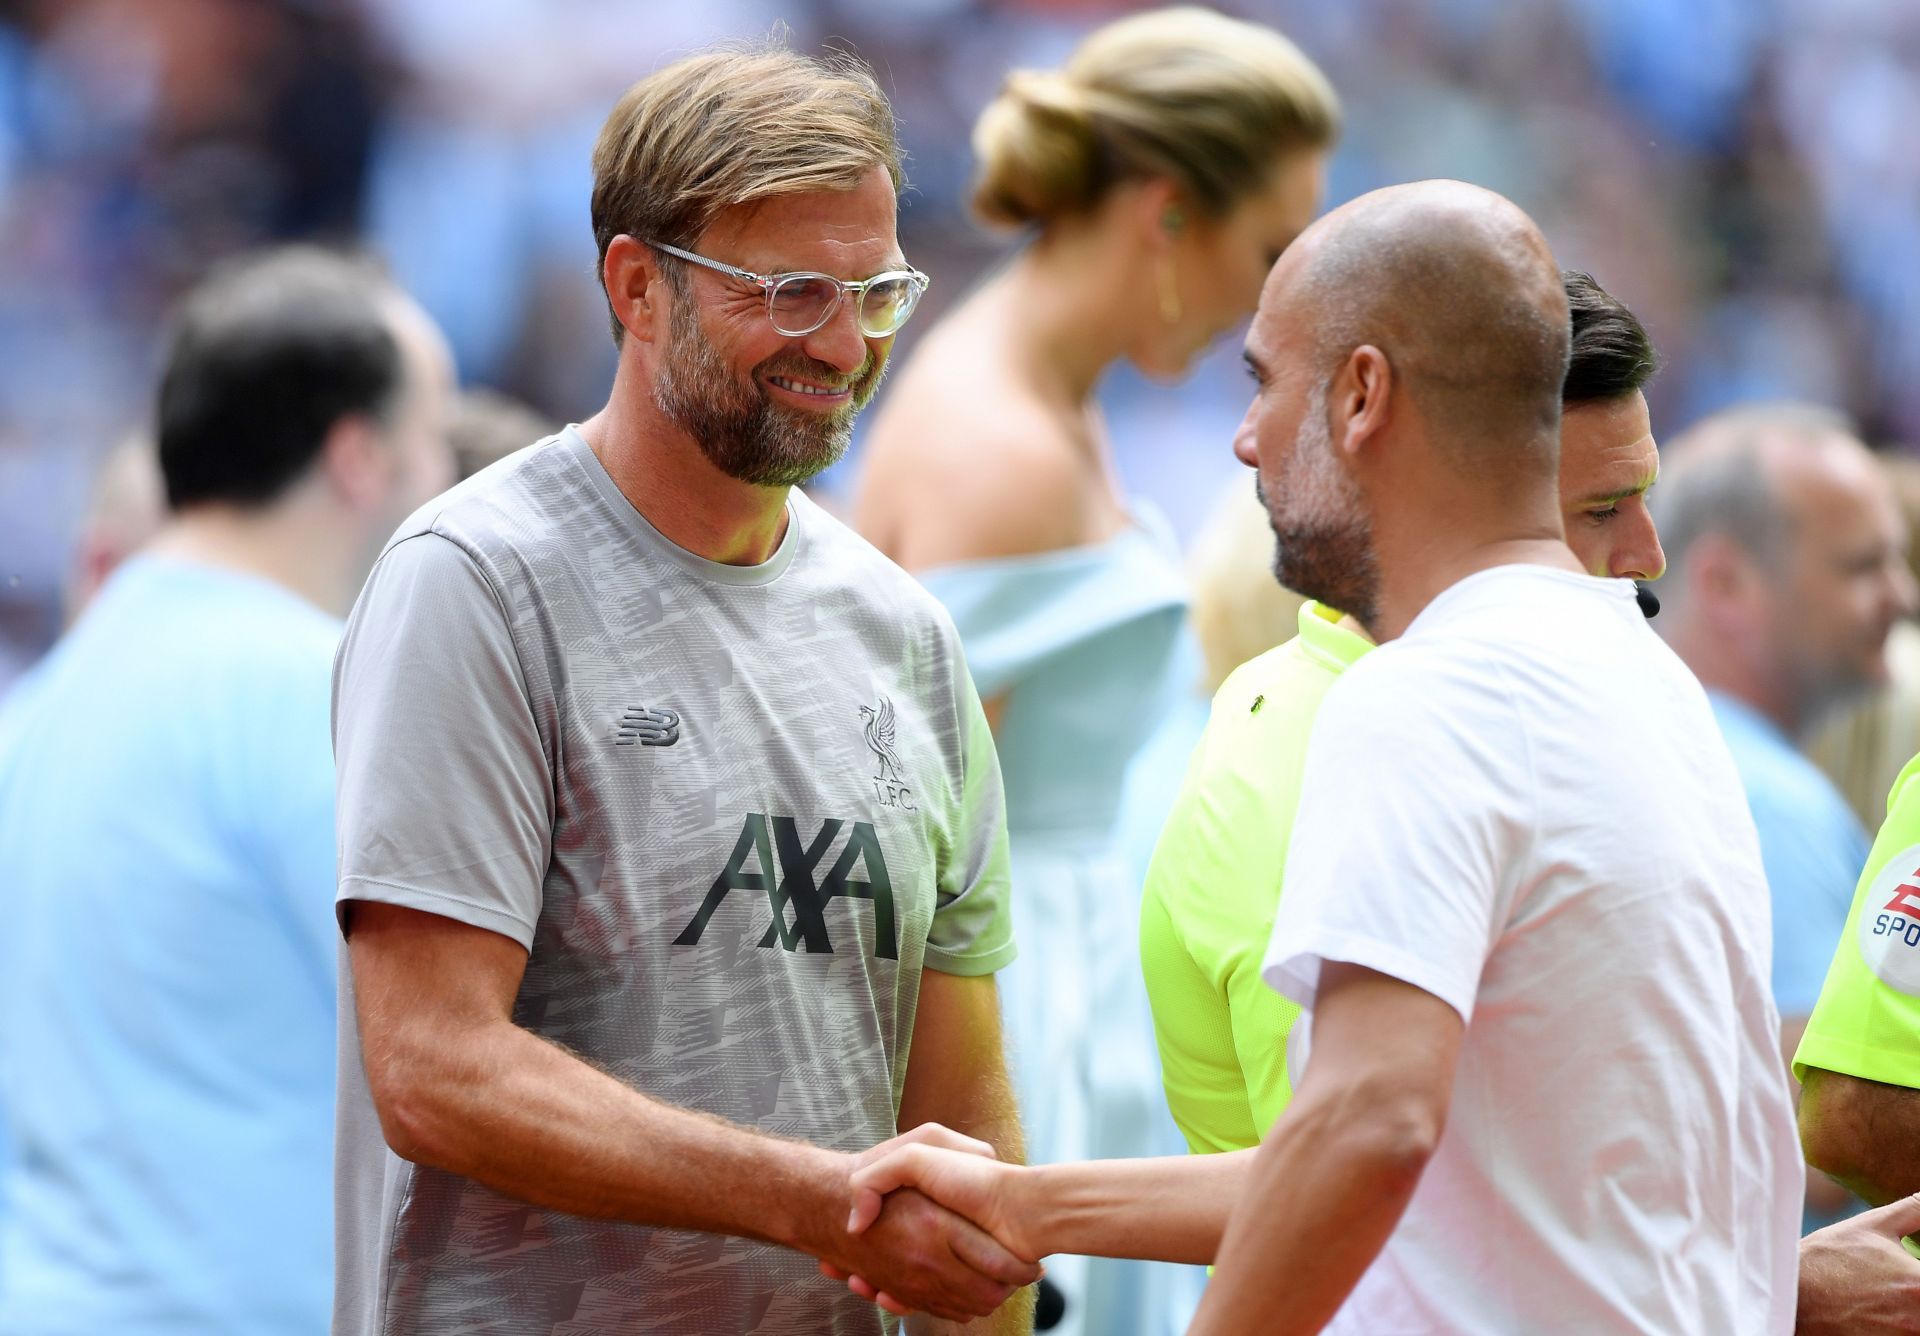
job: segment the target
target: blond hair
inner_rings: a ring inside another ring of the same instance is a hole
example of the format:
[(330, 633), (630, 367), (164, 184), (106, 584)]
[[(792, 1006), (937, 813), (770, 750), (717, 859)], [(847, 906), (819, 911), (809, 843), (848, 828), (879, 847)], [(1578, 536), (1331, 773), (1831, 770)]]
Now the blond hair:
[[(850, 54), (836, 52), (815, 58), (769, 44), (712, 50), (677, 61), (633, 85), (619, 100), (602, 128), (594, 150), (591, 216), (602, 270), (609, 245), (619, 235), (690, 248), (720, 213), (729, 207), (789, 194), (853, 188), (876, 166), (885, 168), (897, 189), (902, 185), (901, 156), (892, 109), (867, 67)], [(616, 342), (623, 332), (616, 317), (613, 323)]]
[(1116, 183), (1161, 177), (1177, 184), (1195, 208), (1216, 218), (1266, 179), (1281, 152), (1328, 147), (1339, 134), (1338, 99), (1324, 75), (1292, 42), (1269, 28), (1192, 6), (1147, 12), (1106, 25), (1086, 38), (1060, 71), (1014, 71), (975, 125), (973, 143), (978, 169), (972, 200), (975, 213), (987, 222), (1009, 226), (1040, 225), (1091, 209)]

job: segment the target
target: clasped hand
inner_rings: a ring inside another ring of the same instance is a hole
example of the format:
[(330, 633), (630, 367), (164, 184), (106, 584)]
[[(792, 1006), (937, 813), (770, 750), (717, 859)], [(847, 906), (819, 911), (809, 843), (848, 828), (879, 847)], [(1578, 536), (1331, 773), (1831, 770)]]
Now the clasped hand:
[(1001, 1163), (990, 1145), (930, 1122), (856, 1156), (849, 1180), (851, 1203), (846, 1228), (849, 1257), (821, 1257), (821, 1271), (898, 1316), (921, 1310), (940, 1318), (964, 1320), (993, 1311), (1016, 1289), (1039, 1279), (1038, 1251), (1024, 1235), (1010, 1199), (1023, 1167)]

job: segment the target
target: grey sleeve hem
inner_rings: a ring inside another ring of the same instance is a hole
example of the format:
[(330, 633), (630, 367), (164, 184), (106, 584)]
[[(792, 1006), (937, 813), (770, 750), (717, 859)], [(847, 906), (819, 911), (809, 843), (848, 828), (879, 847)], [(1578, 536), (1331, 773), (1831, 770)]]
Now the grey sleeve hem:
[(959, 977), (975, 977), (996, 973), (1012, 962), (1017, 956), (1016, 944), (1010, 941), (995, 950), (977, 954), (945, 951), (930, 945), (925, 948), (923, 960), (924, 968)]
[(336, 900), (336, 919), (345, 937), (344, 906), (350, 901), (367, 901), (394, 905), (433, 914), (497, 933), (511, 939), (530, 953), (534, 935), (534, 925), (490, 906), (465, 900), (437, 891), (357, 876), (341, 879)]

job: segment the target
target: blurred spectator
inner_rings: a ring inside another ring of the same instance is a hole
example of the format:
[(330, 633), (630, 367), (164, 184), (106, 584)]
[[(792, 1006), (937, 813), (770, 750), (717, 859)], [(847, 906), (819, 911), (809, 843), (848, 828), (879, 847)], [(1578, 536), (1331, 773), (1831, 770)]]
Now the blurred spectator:
[(558, 427), (530, 407), (499, 392), (483, 388), (463, 390), (455, 400), (449, 435), (457, 477), (463, 480), (511, 454), (553, 433)]
[[(1887, 814), (1887, 797), (1900, 773), (1920, 750), (1920, 626), (1909, 619), (1895, 624), (1887, 644), (1888, 684), (1843, 710), (1817, 730), (1807, 747), (1809, 755), (1835, 783), (1870, 833), (1877, 831)], [(1908, 528), (1906, 558), (1909, 571), (1920, 582), (1920, 460), (1898, 454), (1880, 457)]]
[(69, 624), (86, 608), (114, 570), (158, 532), (166, 516), (155, 442), (147, 435), (135, 435), (111, 450), (96, 474), (81, 529), (67, 594), (67, 612)]
[[(892, 94), (913, 161), (900, 224), (903, 246), (936, 280), (919, 322), (933, 324), (1001, 249), (965, 221), (971, 122), (1011, 66), (1055, 66), (1086, 31), (1133, 5), (1116, 0), (991, 4), (976, 0), (727, 0), (635, 10), (619, 0), (18, 0), (0, 7), (0, 688), (59, 631), (65, 564), (95, 462), (139, 418), (160, 311), (211, 261), (265, 241), (361, 232), (456, 339), (463, 372), (567, 421), (599, 403), (611, 369), (594, 275), (578, 261), (590, 135), (606, 102), (647, 68), (716, 36), (754, 37), (787, 23), (798, 43), (841, 38), (871, 61)], [(1685, 421), (1740, 400), (1794, 396), (1842, 404), (1877, 437), (1920, 440), (1920, 164), (1904, 137), (1920, 99), (1920, 7), (1901, 0), (1668, 3), (1664, 0), (1356, 0), (1229, 2), (1291, 32), (1346, 93), (1349, 129), (1331, 169), (1331, 200), (1395, 180), (1452, 175), (1505, 190), (1543, 222), (1558, 254), (1630, 291), (1675, 367), (1651, 392), (1656, 418)], [(1173, 391), (1122, 370), (1099, 389), (1127, 490), (1156, 500), (1182, 536), (1193, 532), (1236, 467), (1222, 447), (1240, 413), (1237, 354), (1226, 351)]]
[(180, 317), (159, 394), (158, 447), (171, 516), (151, 545), (118, 568), (41, 669), (0, 710), (0, 873), (10, 928), (0, 944), (0, 1112), (14, 1141), (0, 1181), (0, 1329), (20, 1336), (86, 1332), (271, 1333), (324, 1331), (330, 1307), (335, 995), (333, 776), (329, 731), (331, 659), (344, 613), (380, 545), (404, 514), (451, 480), (443, 425), (451, 378), (444, 344), (420, 310), (358, 263), (317, 251), (275, 252), (220, 273), (190, 297)]
[(30, 0), (0, 8), (0, 480), (0, 636), (0, 690), (4, 690), (15, 638), (37, 654), (61, 627), (66, 567), (93, 468), (112, 441), (142, 417), (160, 318), (178, 292), (219, 260), (266, 241), (295, 237), (347, 239), (357, 231), (367, 152), (380, 101), (379, 81), (358, 26), (337, 2), (276, 3), (271, 0)]
[[(1651, 502), (1672, 569), (1660, 587), (1663, 610), (1655, 625), (1704, 685), (1747, 792), (1772, 897), (1774, 951), (1772, 981), (1789, 1059), (1817, 999), (1870, 845), (1860, 822), (1828, 780), (1795, 744), (1831, 708), (1886, 680), (1885, 646), (1895, 620), (1915, 611), (1916, 589), (1905, 562), (1907, 532), (1882, 470), (1837, 414), (1801, 405), (1776, 405), (1722, 413), (1699, 424), (1676, 443)], [(1845, 1206), (1824, 1177), (1809, 1181), (1810, 1224)]]

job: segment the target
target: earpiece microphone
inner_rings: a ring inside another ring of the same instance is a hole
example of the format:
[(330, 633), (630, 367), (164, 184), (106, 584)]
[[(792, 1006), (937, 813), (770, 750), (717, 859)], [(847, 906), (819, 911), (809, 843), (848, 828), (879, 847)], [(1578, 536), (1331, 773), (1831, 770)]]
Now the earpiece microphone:
[(1636, 582), (1635, 587), (1636, 601), (1645, 618), (1650, 620), (1657, 616), (1660, 609), (1660, 603), (1656, 594), (1644, 583)]

